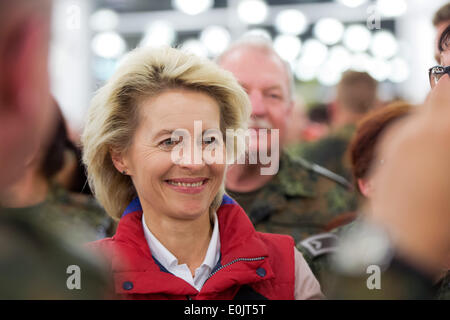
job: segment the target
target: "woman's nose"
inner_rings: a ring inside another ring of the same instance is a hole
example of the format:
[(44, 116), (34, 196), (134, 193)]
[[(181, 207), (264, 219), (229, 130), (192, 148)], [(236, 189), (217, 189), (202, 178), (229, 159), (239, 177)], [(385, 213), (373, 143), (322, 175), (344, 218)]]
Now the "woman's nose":
[(200, 143), (196, 141), (190, 144), (192, 145), (186, 149), (183, 149), (182, 155), (178, 164), (181, 167), (192, 170), (197, 170), (202, 168), (205, 166), (205, 162), (203, 156), (203, 152), (201, 140)]

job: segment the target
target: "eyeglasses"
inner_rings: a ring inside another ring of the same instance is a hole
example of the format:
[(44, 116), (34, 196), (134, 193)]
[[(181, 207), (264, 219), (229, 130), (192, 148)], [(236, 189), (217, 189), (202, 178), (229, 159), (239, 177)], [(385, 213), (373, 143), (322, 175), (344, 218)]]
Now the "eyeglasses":
[(444, 74), (448, 74), (450, 77), (450, 66), (445, 67), (441, 66), (435, 66), (429, 69), (429, 80), (431, 88), (432, 88), (436, 85), (439, 80)]

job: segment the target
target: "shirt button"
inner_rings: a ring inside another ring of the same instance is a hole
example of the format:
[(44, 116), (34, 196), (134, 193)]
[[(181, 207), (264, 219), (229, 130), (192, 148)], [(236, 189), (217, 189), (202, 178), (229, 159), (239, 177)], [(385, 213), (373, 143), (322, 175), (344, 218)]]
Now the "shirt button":
[(133, 289), (133, 283), (129, 281), (125, 281), (122, 286), (124, 290), (129, 290)]
[(260, 269), (259, 267), (256, 271), (257, 275), (261, 276), (259, 277), (264, 277), (266, 275), (266, 271), (265, 269), (261, 267)]

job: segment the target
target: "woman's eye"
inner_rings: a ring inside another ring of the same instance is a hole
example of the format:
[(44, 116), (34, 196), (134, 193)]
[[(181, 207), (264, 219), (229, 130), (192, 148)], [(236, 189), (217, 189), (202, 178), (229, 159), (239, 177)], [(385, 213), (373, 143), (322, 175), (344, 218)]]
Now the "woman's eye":
[(216, 143), (216, 138), (214, 137), (206, 137), (203, 142), (204, 144), (208, 145)]
[(166, 139), (160, 142), (159, 146), (164, 149), (170, 149), (172, 148), (180, 142), (180, 141), (169, 138), (170, 139)]

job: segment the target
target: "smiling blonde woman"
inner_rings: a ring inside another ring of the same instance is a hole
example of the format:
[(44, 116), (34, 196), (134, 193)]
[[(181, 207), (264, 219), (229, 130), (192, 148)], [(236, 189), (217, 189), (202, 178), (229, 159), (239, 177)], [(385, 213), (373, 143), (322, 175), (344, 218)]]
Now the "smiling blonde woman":
[[(205, 149), (213, 153), (226, 153), (230, 150), (223, 138), (227, 129), (244, 129), (249, 117), (250, 105), (246, 94), (230, 73), (221, 69), (214, 63), (172, 48), (141, 48), (131, 52), (120, 65), (115, 74), (93, 99), (82, 139), (84, 150), (84, 161), (87, 167), (90, 184), (97, 198), (111, 216), (120, 220), (115, 236), (91, 243), (91, 247), (108, 257), (111, 266), (116, 297), (130, 299), (236, 299), (243, 298), (296, 299), (321, 298), (319, 285), (289, 236), (257, 233), (241, 207), (223, 192), (226, 163), (204, 161)], [(181, 152), (180, 161), (173, 161), (174, 150), (181, 146), (189, 146)], [(195, 154), (197, 148), (202, 156), (201, 161), (194, 161), (186, 154)], [(199, 133), (195, 127), (199, 120), (204, 130)], [(174, 133), (180, 130), (188, 134), (178, 138)]]

